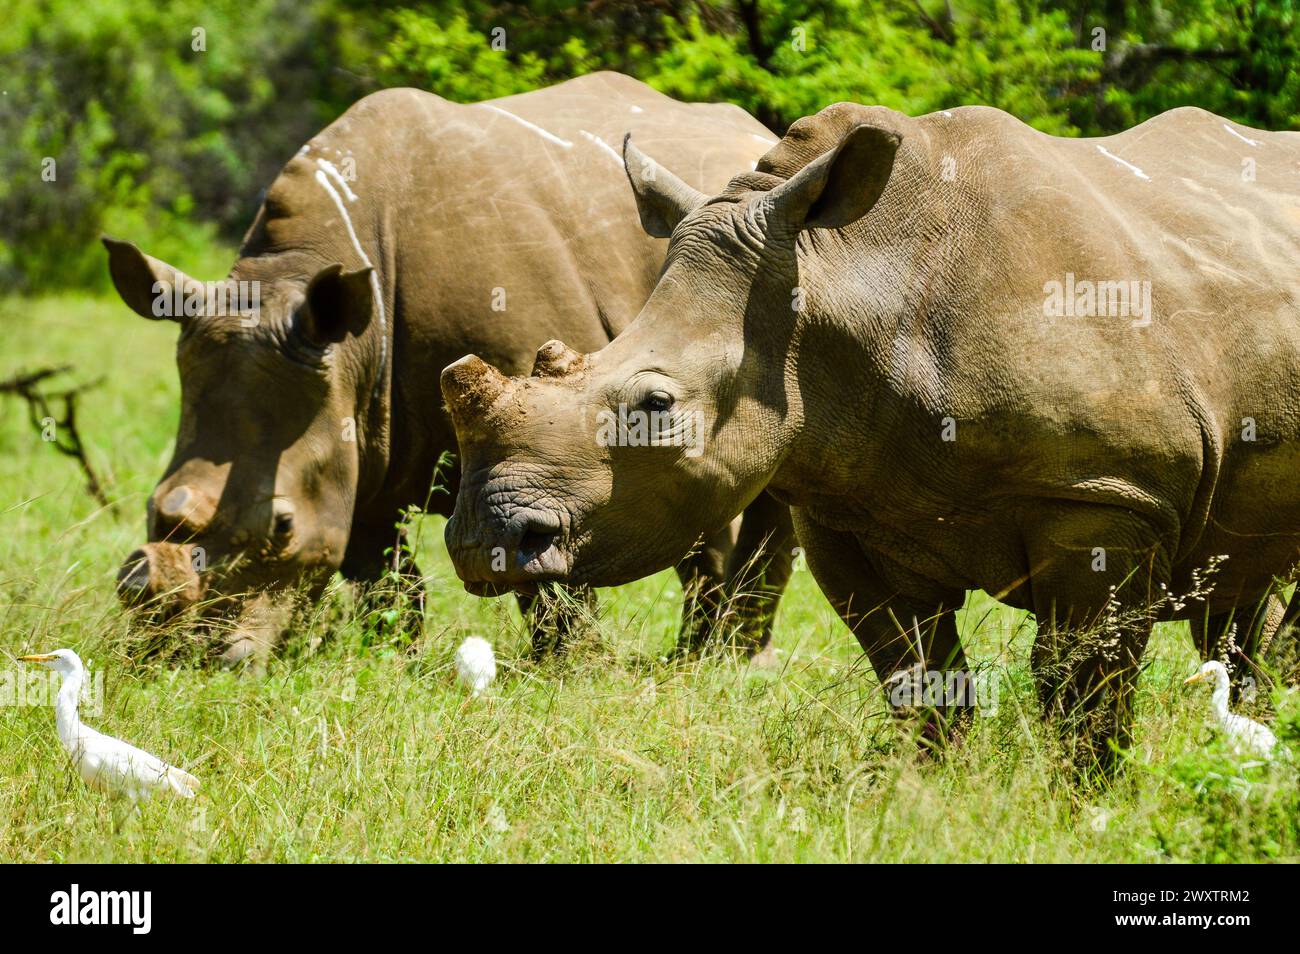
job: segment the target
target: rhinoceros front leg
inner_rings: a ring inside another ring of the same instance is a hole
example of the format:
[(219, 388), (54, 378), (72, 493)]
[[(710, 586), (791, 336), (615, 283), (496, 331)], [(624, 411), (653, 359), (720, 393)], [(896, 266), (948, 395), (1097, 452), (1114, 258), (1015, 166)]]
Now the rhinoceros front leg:
[[(825, 596), (861, 644), (885, 692), (890, 707), (896, 714), (923, 713), (922, 736), (935, 741), (956, 723), (964, 721), (973, 709), (975, 692), (953, 613), (964, 601), (964, 590), (938, 587), (882, 563), (880, 556), (867, 553), (853, 534), (820, 526), (797, 509), (791, 511), (794, 529), (807, 558), (808, 566)], [(881, 568), (893, 571), (888, 581)]]
[(796, 538), (789, 508), (764, 492), (744, 512), (738, 538), (727, 564), (727, 589), (730, 599), (730, 608), (735, 617), (736, 640), (754, 654), (760, 652), (770, 645), (777, 606), (791, 575)]
[(678, 651), (689, 654), (698, 652), (717, 639), (725, 638), (751, 655), (761, 652), (770, 643), (776, 607), (792, 572), (794, 536), (789, 509), (764, 492), (732, 524), (703, 539), (700, 546), (676, 567), (683, 588), (683, 609)]
[(597, 600), (594, 590), (587, 586), (569, 587), (547, 582), (534, 594), (517, 593), (516, 598), (522, 615), (531, 632), (533, 658), (541, 658), (561, 650), (578, 629), (596, 614)]
[(426, 593), (423, 576), (412, 554), (406, 526), (398, 524), (398, 517), (384, 523), (384, 529), (363, 526), (355, 527), (340, 571), (345, 578), (358, 585), (358, 614), (363, 616), (378, 615), (381, 629), (407, 634), (411, 640), (422, 634)]
[[(1266, 669), (1278, 675), (1282, 680), (1284, 685), (1293, 686), (1300, 684), (1300, 586), (1296, 587), (1276, 627), (1271, 633), (1265, 630), (1261, 633), (1261, 654)], [(1280, 594), (1273, 594), (1280, 603)]]
[(274, 650), (278, 646), (292, 619), (295, 607), (292, 599), (289, 595), (260, 592), (245, 598), (231, 629), (225, 637), (220, 656), (221, 663), (228, 668), (241, 668), (252, 674), (260, 674), (264, 672)]
[(686, 654), (698, 652), (711, 641), (720, 628), (725, 607), (726, 562), (735, 542), (732, 525), (728, 524), (717, 532), (702, 538), (696, 548), (675, 567), (682, 589), (683, 598), (677, 652)]

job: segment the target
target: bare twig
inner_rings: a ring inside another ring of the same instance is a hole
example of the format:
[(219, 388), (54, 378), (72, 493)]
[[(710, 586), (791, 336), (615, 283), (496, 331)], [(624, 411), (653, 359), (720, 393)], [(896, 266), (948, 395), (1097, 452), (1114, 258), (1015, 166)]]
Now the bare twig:
[[(78, 460), (85, 475), (87, 492), (104, 507), (110, 505), (101, 481), (87, 456), (76, 423), (77, 400), (81, 394), (99, 385), (103, 378), (57, 391), (44, 391), (39, 386), (48, 379), (70, 371), (72, 366), (64, 365), (19, 374), (0, 382), (0, 394), (12, 394), (23, 398), (27, 402), (31, 423), (44, 437), (47, 421), (54, 425), (52, 442), (60, 452)], [(57, 415), (52, 411), (52, 406), (61, 403), (61, 413)]]

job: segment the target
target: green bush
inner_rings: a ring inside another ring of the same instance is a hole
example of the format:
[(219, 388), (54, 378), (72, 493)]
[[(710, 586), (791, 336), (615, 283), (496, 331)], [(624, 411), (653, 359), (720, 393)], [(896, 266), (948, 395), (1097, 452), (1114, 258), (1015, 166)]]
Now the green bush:
[[(97, 234), (115, 230), (184, 265), (223, 258), (247, 226), (263, 190), (298, 146), (361, 96), (383, 86), (414, 85), (462, 102), (509, 95), (601, 68), (627, 72), (680, 99), (736, 102), (781, 134), (793, 120), (841, 100), (876, 103), (914, 114), (970, 103), (994, 105), (1051, 134), (1104, 135), (1178, 105), (1195, 104), (1254, 126), (1293, 129), (1300, 121), (1299, 26), (1292, 0), (1146, 0), (1097, 4), (1078, 0), (896, 0), (870, 5), (851, 0), (668, 0), (650, 5), (636, 0), (436, 0), (418, 5), (352, 0), (10, 0), (0, 49), (0, 287), (32, 291), (107, 285)], [(41, 178), (46, 157), (55, 160), (55, 181)], [(205, 30), (206, 50), (194, 50), (194, 29)]]
[(71, 0), (15, 0), (7, 9), (5, 31), (0, 36), (0, 72), (7, 84), (0, 106), (0, 284), (23, 291), (106, 285), (107, 278), (97, 238), (102, 231), (124, 232), (161, 255), (202, 256), (218, 234), (232, 240), (248, 223), (260, 192), (301, 143), (335, 113), (330, 101), (350, 98), (332, 70), (319, 7), (280, 0), (182, 0), (161, 6), (142, 0), (125, 0), (89, 5)]

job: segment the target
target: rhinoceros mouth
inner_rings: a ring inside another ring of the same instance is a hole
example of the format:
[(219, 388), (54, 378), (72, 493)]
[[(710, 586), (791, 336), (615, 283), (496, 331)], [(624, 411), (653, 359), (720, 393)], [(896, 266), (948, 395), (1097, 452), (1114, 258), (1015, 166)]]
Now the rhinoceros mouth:
[(549, 510), (531, 509), (517, 512), (499, 525), (499, 529), (484, 539), (451, 543), (449, 547), (454, 563), (467, 591), (478, 596), (500, 595), (512, 591), (531, 592), (541, 583), (566, 579), (571, 572), (572, 560), (562, 516)]
[(549, 578), (568, 571), (567, 561), (560, 547), (561, 537), (559, 529), (539, 525), (531, 521), (521, 538), (515, 556), (516, 569), (527, 578)]
[(130, 609), (142, 611), (160, 618), (167, 618), (183, 609), (198, 603), (204, 598), (204, 583), (194, 565), (193, 548), (189, 545), (152, 543), (136, 549), (129, 555), (117, 574), (117, 593), (122, 603)]

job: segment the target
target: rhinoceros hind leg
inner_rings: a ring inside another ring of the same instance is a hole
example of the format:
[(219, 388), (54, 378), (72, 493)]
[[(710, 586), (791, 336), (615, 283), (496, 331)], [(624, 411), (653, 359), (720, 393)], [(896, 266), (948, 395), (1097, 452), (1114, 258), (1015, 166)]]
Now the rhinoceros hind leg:
[(1040, 504), (1025, 548), (1031, 570), (1030, 584), (1037, 629), (1031, 660), (1045, 713), (1056, 722), (1079, 773), (1089, 775), (1098, 769), (1103, 779), (1117, 766), (1117, 752), (1130, 744), (1135, 690), (1140, 664), (1153, 625), (1152, 604), (1170, 578), (1169, 560), (1154, 528), (1133, 512), (1105, 505), (1066, 502)]

